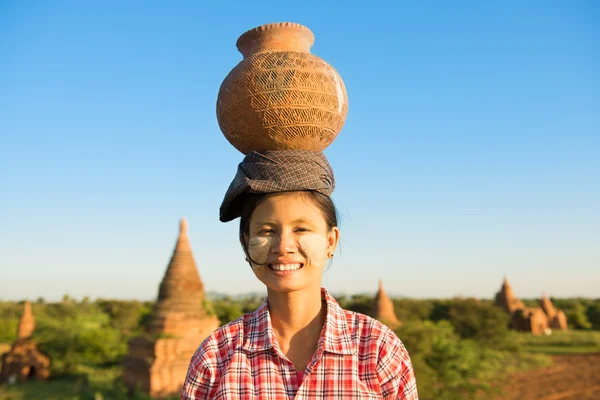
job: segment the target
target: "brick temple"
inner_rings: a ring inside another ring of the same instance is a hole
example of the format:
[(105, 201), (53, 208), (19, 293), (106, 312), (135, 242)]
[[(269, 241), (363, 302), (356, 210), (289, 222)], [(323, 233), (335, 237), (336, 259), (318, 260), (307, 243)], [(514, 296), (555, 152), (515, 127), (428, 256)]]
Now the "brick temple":
[(398, 328), (401, 324), (396, 315), (394, 310), (394, 306), (393, 302), (389, 297), (385, 291), (383, 285), (383, 281), (380, 279), (378, 291), (374, 299), (371, 313), (372, 317), (376, 319), (385, 324), (392, 329)]
[(567, 319), (565, 313), (561, 310), (554, 307), (551, 301), (547, 295), (544, 293), (540, 302), (541, 309), (544, 311), (548, 318), (549, 326), (552, 329), (563, 330), (567, 330)]
[(10, 382), (19, 381), (23, 382), (32, 379), (44, 380), (48, 378), (50, 362), (49, 358), (38, 350), (36, 344), (31, 337), (35, 329), (35, 320), (30, 302), (25, 302), (24, 306), (24, 310), (19, 323), (17, 333), (17, 339), (13, 344), (10, 351), (2, 355), (2, 369), (0, 375), (0, 381), (6, 381)]
[(183, 218), (180, 223), (180, 230), (174, 250), (163, 279), (160, 285), (157, 302), (153, 310), (151, 319), (144, 334), (129, 341), (127, 354), (123, 362), (123, 379), (130, 390), (139, 390), (155, 398), (179, 393), (183, 384), (191, 358), (202, 341), (221, 325), (215, 315), (210, 315), (205, 306), (204, 288), (192, 252), (187, 232), (187, 223)]
[(554, 307), (548, 297), (545, 294), (540, 301), (540, 307), (525, 307), (522, 301), (515, 296), (513, 290), (506, 277), (500, 290), (495, 297), (496, 304), (505, 310), (511, 316), (510, 327), (515, 330), (529, 332), (537, 335), (551, 332), (552, 329), (563, 330), (567, 330), (567, 320), (563, 311)]

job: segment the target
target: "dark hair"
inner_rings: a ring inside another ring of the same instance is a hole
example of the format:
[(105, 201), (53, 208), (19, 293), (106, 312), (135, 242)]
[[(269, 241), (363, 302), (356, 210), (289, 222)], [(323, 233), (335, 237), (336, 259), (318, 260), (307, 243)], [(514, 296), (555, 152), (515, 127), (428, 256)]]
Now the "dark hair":
[[(246, 241), (243, 235), (249, 235), (250, 218), (253, 212), (259, 204), (267, 198), (271, 194), (246, 194), (242, 205), (239, 229), (239, 237), (246, 254), (250, 258)], [(339, 226), (339, 219), (338, 212), (331, 198), (328, 196), (316, 191), (298, 191), (294, 192), (282, 192), (285, 193), (301, 193), (311, 200), (321, 211), (327, 225), (328, 229)], [(251, 262), (255, 264), (261, 264), (256, 262), (250, 259)]]

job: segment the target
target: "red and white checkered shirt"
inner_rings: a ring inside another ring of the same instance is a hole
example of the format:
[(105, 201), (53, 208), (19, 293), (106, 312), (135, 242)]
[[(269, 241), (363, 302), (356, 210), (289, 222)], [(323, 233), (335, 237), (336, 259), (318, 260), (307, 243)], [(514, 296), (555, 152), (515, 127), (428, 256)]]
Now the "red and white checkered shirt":
[(371, 317), (342, 309), (335, 300), (326, 290), (322, 288), (322, 299), (327, 305), (326, 321), (319, 339), (316, 351), (306, 367), (303, 377), (299, 380), (293, 364), (282, 352), (279, 346), (271, 323), (267, 300), (254, 312), (243, 316), (218, 329), (202, 343), (192, 358), (181, 395), (181, 400), (220, 399), (311, 399), (387, 399), (418, 400), (416, 382), (409, 354), (397, 336), (387, 327)]

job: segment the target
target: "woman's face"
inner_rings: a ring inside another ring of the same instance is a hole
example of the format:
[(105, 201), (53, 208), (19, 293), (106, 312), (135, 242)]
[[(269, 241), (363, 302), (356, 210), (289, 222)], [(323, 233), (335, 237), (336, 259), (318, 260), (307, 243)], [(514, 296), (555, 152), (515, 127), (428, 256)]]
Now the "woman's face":
[(271, 290), (281, 292), (292, 292), (321, 285), (321, 278), (329, 254), (333, 254), (339, 238), (338, 227), (328, 228), (322, 212), (308, 196), (302, 193), (283, 193), (269, 196), (256, 207), (250, 218), (249, 235), (246, 239), (249, 257), (258, 264), (252, 264), (255, 275)]

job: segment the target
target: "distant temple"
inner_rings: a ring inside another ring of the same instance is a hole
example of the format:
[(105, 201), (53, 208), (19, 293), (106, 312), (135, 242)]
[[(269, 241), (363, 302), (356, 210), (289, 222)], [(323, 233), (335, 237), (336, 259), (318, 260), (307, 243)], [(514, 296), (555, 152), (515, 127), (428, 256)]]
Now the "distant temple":
[(500, 292), (496, 293), (496, 304), (501, 307), (510, 314), (512, 314), (516, 311), (525, 308), (524, 304), (514, 295), (512, 288), (509, 283), (505, 276)]
[(383, 283), (381, 279), (379, 282), (379, 288), (372, 305), (372, 316), (376, 319), (385, 324), (392, 329), (395, 329), (402, 325), (395, 314), (393, 301), (389, 298), (383, 287)]
[(567, 323), (566, 316), (562, 310), (555, 309), (548, 297), (544, 295), (540, 303), (542, 307), (526, 307), (514, 294), (512, 288), (505, 277), (502, 287), (495, 297), (496, 305), (502, 308), (511, 316), (510, 327), (516, 330), (530, 332), (534, 334), (542, 334), (550, 331), (550, 329), (567, 330)]
[(551, 329), (566, 330), (567, 328), (567, 319), (565, 313), (561, 310), (555, 308), (546, 294), (544, 293), (540, 302), (541, 307), (547, 316), (549, 321), (549, 325)]
[(168, 267), (159, 288), (158, 300), (153, 311), (151, 320), (144, 335), (129, 340), (128, 353), (123, 362), (123, 379), (130, 390), (139, 390), (153, 397), (157, 397), (179, 393), (183, 384), (191, 358), (203, 340), (220, 326), (218, 318), (208, 313), (205, 307), (204, 287), (195, 263), (187, 233), (187, 223), (183, 218), (180, 223), (180, 232)]
[(35, 379), (44, 380), (48, 378), (50, 362), (49, 358), (45, 355), (38, 351), (36, 344), (30, 337), (35, 329), (35, 320), (30, 302), (25, 302), (24, 307), (24, 311), (19, 322), (17, 334), (17, 339), (13, 344), (10, 351), (6, 353), (2, 356), (2, 370), (0, 374), (0, 381), (26, 381), (30, 379)]

